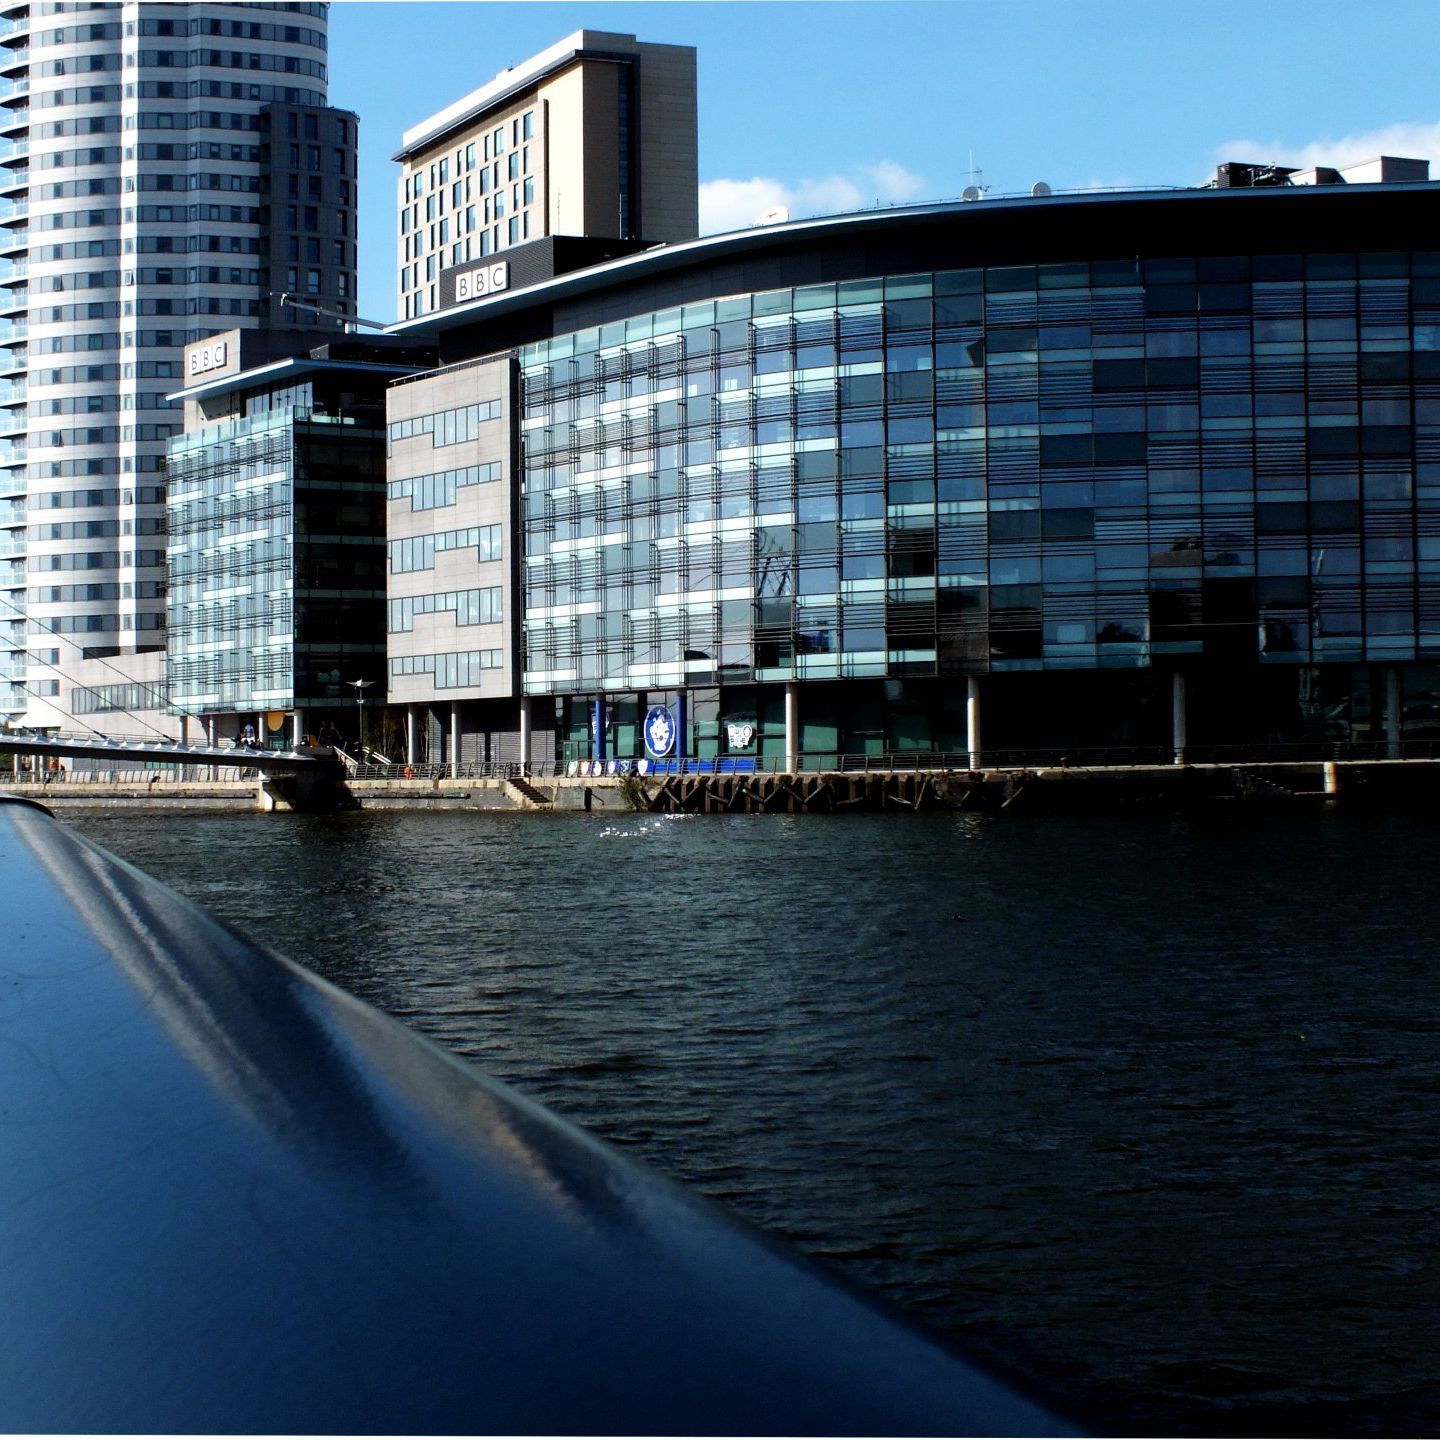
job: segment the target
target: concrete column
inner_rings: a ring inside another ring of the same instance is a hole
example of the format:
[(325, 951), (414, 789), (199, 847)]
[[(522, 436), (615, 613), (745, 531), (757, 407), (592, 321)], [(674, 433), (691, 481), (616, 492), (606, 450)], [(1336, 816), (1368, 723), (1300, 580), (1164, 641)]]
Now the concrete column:
[(527, 773), (531, 762), (531, 700), (529, 696), (521, 696), (519, 706), (519, 757), (521, 766)]
[(179, 717), (179, 741), (182, 746), (187, 746), (189, 743), (189, 725), (190, 719), (189, 715), (182, 713)]
[(1187, 744), (1186, 703), (1186, 684), (1184, 672), (1177, 669), (1172, 674), (1172, 735), (1174, 764), (1181, 765), (1185, 763), (1185, 751)]
[(1385, 669), (1385, 730), (1387, 759), (1400, 759), (1402, 754), (1402, 690), (1400, 669), (1394, 665)]
[(793, 775), (798, 772), (800, 764), (800, 734), (798, 681), (788, 681), (785, 690), (785, 764), (786, 772)]
[(461, 737), (461, 707), (459, 701), (451, 701), (451, 709), (450, 772), (452, 778), (459, 778), (460, 771)]
[(413, 767), (416, 763), (417, 753), (417, 707), (413, 704), (407, 705), (405, 713), (406, 749), (406, 764)]
[(975, 771), (981, 769), (982, 753), (980, 684), (979, 676), (967, 676), (967, 692), (966, 709), (968, 762), (970, 770)]
[(675, 713), (676, 727), (676, 757), (683, 771), (685, 761), (689, 758), (690, 745), (689, 734), (688, 693), (682, 689), (677, 692)]

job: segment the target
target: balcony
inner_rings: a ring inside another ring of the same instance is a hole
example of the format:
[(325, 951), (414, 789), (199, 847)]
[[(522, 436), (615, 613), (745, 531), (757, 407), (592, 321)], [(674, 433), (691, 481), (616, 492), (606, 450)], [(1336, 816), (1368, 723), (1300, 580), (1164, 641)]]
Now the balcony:
[(0, 264), (0, 286), (15, 285), (26, 281), (28, 274), (28, 260), (22, 260), (5, 264)]
[(28, 307), (28, 289), (13, 289), (7, 290), (0, 286), (0, 316), (11, 316), (25, 312)]
[(30, 48), (26, 46), (0, 48), (0, 73), (5, 73), (22, 66), (28, 66), (31, 58)]
[(0, 204), (0, 225), (8, 225), (16, 223), (27, 218), (29, 210), (28, 200), (22, 198)]
[(30, 19), (28, 15), (22, 17), (7, 19), (0, 19), (0, 41), (19, 35), (28, 35), (30, 28)]
[(0, 256), (11, 254), (26, 254), (29, 248), (29, 235), (28, 226), (17, 226), (10, 229), (0, 227)]
[(0, 108), (0, 134), (12, 134), (21, 130), (28, 130), (30, 119), (30, 111), (28, 106), (8, 111)]
[(16, 190), (27, 189), (31, 178), (29, 169), (7, 169), (0, 166), (0, 194), (5, 194)]

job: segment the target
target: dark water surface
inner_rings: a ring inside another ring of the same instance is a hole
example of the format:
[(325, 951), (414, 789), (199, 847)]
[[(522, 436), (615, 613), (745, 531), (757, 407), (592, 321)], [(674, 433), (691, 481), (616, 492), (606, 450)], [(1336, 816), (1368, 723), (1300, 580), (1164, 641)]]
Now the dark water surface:
[(794, 1241), (969, 1343), (1024, 1355), (1039, 1372), (1100, 1407), (1108, 1428), (1226, 1433), (1440, 1432), (1440, 1015), (1436, 978), (1440, 821), (1233, 808), (1184, 817), (635, 817), (369, 813), (340, 817), (87, 814), (69, 822), (228, 920), (408, 1022), (539, 1100)]

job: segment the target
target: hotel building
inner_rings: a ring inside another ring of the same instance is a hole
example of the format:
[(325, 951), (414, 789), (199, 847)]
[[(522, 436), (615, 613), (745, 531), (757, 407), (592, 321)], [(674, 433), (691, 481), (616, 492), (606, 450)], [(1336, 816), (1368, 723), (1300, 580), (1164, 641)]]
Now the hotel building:
[[(643, 244), (691, 239), (698, 230), (698, 192), (695, 51), (690, 47), (639, 42), (632, 36), (580, 30), (405, 132), (399, 152), (398, 314), (405, 319), (428, 315), (456, 300), (456, 277), (483, 269), (481, 262), (549, 238), (580, 237)], [(550, 247), (539, 247), (525, 259), (515, 257), (518, 284), (528, 268), (549, 263)]]

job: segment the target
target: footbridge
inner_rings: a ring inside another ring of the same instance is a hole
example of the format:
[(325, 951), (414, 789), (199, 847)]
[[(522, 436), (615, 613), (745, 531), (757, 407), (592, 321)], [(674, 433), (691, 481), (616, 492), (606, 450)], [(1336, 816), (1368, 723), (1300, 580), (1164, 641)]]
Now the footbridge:
[(123, 765), (158, 763), (233, 767), (267, 774), (293, 774), (301, 771), (342, 773), (342, 757), (331, 747), (305, 747), (287, 750), (270, 750), (226, 744), (190, 743), (164, 738), (119, 738), (80, 733), (0, 729), (0, 752), (9, 752), (19, 756), (38, 756), (45, 760), (83, 758)]

